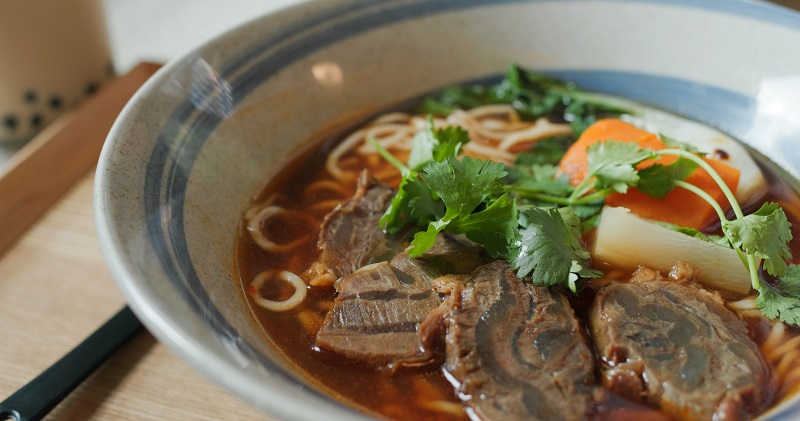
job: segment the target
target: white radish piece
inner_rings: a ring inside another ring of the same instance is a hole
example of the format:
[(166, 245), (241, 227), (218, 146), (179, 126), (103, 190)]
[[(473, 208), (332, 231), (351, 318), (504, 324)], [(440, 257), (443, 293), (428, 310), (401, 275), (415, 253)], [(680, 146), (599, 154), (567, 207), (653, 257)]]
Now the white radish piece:
[(634, 215), (627, 208), (605, 207), (601, 215), (591, 253), (593, 260), (624, 268), (634, 268), (641, 264), (666, 273), (679, 261), (690, 263), (698, 269), (697, 280), (704, 285), (714, 288), (727, 290), (744, 295), (750, 291), (751, 283), (748, 271), (733, 249), (710, 243), (647, 221)]

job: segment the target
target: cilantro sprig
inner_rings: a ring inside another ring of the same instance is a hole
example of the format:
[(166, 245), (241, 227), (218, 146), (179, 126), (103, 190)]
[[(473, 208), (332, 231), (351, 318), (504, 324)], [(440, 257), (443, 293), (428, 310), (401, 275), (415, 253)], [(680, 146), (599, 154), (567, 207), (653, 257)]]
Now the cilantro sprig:
[[(483, 244), (492, 256), (498, 257), (503, 255), (510, 239), (514, 234), (515, 228), (516, 202), (503, 193), (505, 172), (503, 164), (465, 157), (459, 161), (452, 156), (441, 162), (433, 161), (426, 165), (420, 176), (433, 193), (443, 201), (445, 208), (445, 214), (428, 224), (427, 230), (418, 233), (414, 236), (409, 253), (412, 257), (418, 256), (433, 245), (439, 232), (449, 227), (451, 231), (465, 234), (468, 238)], [(481, 220), (490, 224), (485, 227), (480, 225)]]
[(441, 218), (445, 211), (443, 204), (426, 183), (419, 178), (419, 171), (427, 164), (433, 162), (441, 162), (449, 157), (458, 155), (462, 147), (470, 140), (467, 132), (459, 127), (448, 127), (444, 129), (434, 129), (433, 122), (429, 117), (428, 122), (428, 129), (418, 132), (413, 139), (413, 147), (406, 166), (373, 139), (368, 139), (369, 143), (376, 149), (381, 156), (398, 169), (403, 177), (401, 181), (396, 195), (391, 201), (379, 223), (381, 227), (391, 233), (399, 232), (408, 222), (417, 225), (426, 225), (428, 221)]
[[(800, 325), (800, 269), (786, 262), (792, 257), (788, 245), (792, 237), (791, 226), (783, 210), (778, 204), (769, 202), (753, 213), (745, 216), (733, 193), (721, 177), (697, 152), (681, 143), (670, 139), (668, 144), (672, 147), (656, 151), (640, 147), (634, 143), (626, 143), (609, 140), (596, 143), (587, 148), (588, 174), (572, 191), (569, 196), (552, 202), (561, 205), (579, 205), (588, 200), (599, 200), (614, 192), (624, 193), (631, 187), (636, 186), (642, 192), (657, 197), (662, 197), (676, 187), (688, 190), (702, 198), (713, 207), (720, 220), (724, 239), (718, 239), (714, 242), (732, 247), (738, 253), (750, 275), (752, 288), (757, 291), (756, 304), (763, 314), (790, 324)], [(706, 171), (720, 188), (734, 213), (735, 219), (728, 219), (720, 204), (705, 191), (684, 180), (698, 168)], [(657, 159), (666, 156), (675, 156), (679, 159), (667, 166), (656, 164), (640, 170), (635, 167), (646, 159)], [(758, 272), (760, 262), (766, 272), (777, 278), (776, 285), (762, 282)], [(702, 238), (700, 232), (684, 229), (686, 234)], [(538, 200), (547, 199), (546, 196), (533, 194)], [(516, 193), (525, 194), (525, 189), (515, 188)], [(517, 182), (516, 186), (525, 186), (524, 180)]]
[(531, 273), (533, 284), (539, 286), (556, 286), (566, 281), (567, 287), (576, 293), (578, 277), (588, 278), (599, 277), (602, 273), (591, 268), (588, 262), (590, 256), (580, 238), (580, 221), (571, 208), (541, 208), (537, 207), (522, 212), (520, 219), (521, 231), (512, 249), (513, 267), (523, 274)]
[(407, 164), (401, 163), (375, 141), (370, 138), (369, 143), (388, 161), (398, 168), (403, 176), (397, 192), (380, 221), (380, 226), (390, 232), (397, 232), (407, 224), (427, 227), (415, 234), (409, 253), (412, 257), (418, 256), (433, 246), (439, 233), (446, 229), (452, 232), (465, 234), (469, 238), (484, 245), (492, 256), (499, 257), (505, 254), (509, 243), (516, 233), (516, 203), (505, 191), (504, 179), (507, 173), (503, 164), (466, 157), (460, 160), (456, 158), (469, 139), (467, 132), (458, 127), (452, 126), (436, 130), (429, 118), (429, 127), (415, 135)]
[[(600, 272), (591, 269), (589, 253), (581, 241), (580, 219), (572, 209), (543, 209), (526, 207), (523, 213), (518, 207), (516, 194), (510, 191), (507, 183), (509, 174), (504, 164), (467, 157), (457, 159), (462, 146), (470, 140), (462, 128), (451, 127), (435, 130), (429, 119), (429, 127), (415, 135), (412, 150), (406, 164), (400, 162), (374, 140), (369, 140), (370, 144), (391, 163), (399, 169), (403, 177), (396, 194), (380, 221), (381, 227), (395, 233), (407, 225), (423, 228), (415, 234), (408, 252), (412, 257), (419, 256), (434, 245), (438, 234), (443, 231), (458, 233), (484, 246), (488, 254), (511, 262), (519, 277), (531, 276), (534, 285), (547, 286), (562, 285), (575, 292), (580, 278), (600, 276)], [(546, 190), (567, 193), (572, 191), (566, 179), (554, 179), (553, 166), (542, 164), (524, 175), (537, 177), (535, 181), (529, 179), (522, 185), (535, 190), (540, 182)]]
[[(597, 216), (606, 197), (614, 193), (625, 193), (631, 187), (636, 187), (644, 193), (659, 198), (665, 196), (696, 170), (698, 166), (693, 160), (683, 157), (668, 165), (655, 164), (640, 170), (636, 166), (645, 160), (659, 158), (661, 152), (645, 148), (640, 148), (637, 144), (614, 141), (601, 141), (593, 144), (587, 148), (588, 173), (577, 185), (573, 187), (555, 164), (534, 164), (515, 170), (516, 177), (510, 188), (518, 197), (536, 205), (569, 206), (585, 221)], [(670, 139), (671, 151), (694, 151), (691, 146)]]

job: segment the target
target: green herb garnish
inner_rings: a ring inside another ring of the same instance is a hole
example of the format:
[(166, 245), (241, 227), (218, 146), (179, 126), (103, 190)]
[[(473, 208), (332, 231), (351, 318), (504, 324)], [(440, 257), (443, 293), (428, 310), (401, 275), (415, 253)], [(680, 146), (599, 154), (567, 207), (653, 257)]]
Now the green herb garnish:
[[(483, 245), (490, 255), (510, 261), (520, 277), (531, 275), (534, 285), (549, 286), (561, 285), (577, 292), (579, 277), (597, 277), (601, 273), (591, 269), (588, 262), (589, 254), (581, 241), (581, 220), (571, 208), (556, 209), (528, 208), (523, 212), (519, 211), (516, 200), (508, 190), (506, 168), (504, 164), (465, 157), (459, 160), (457, 156), (461, 146), (468, 141), (463, 130), (453, 127), (439, 130), (428, 129), (417, 135), (407, 164), (400, 163), (392, 157), (389, 161), (399, 168), (403, 177), (397, 193), (380, 222), (383, 228), (395, 233), (408, 223), (425, 229), (416, 233), (408, 251), (412, 257), (419, 256), (434, 245), (438, 234), (444, 230), (465, 235), (471, 240)], [(524, 182), (527, 187), (554, 194), (563, 194), (573, 192), (566, 179), (554, 178), (556, 168), (551, 165), (535, 165)], [(369, 142), (383, 156), (391, 155), (373, 140)]]
[[(662, 198), (675, 188), (682, 188), (697, 194), (712, 206), (720, 219), (723, 237), (706, 235), (692, 228), (670, 227), (682, 233), (735, 249), (750, 274), (753, 289), (757, 291), (756, 304), (765, 316), (800, 326), (800, 267), (786, 262), (792, 258), (787, 244), (793, 237), (784, 210), (774, 203), (766, 203), (757, 211), (745, 217), (731, 190), (694, 147), (662, 135), (661, 140), (669, 147), (656, 151), (635, 144), (608, 140), (594, 143), (587, 148), (588, 174), (574, 187), (556, 166), (572, 141), (571, 137), (555, 137), (537, 142), (530, 152), (519, 154), (515, 167), (507, 168), (502, 164), (467, 157), (458, 159), (462, 146), (470, 141), (467, 132), (454, 126), (435, 130), (429, 118), (429, 129), (416, 134), (407, 164), (400, 163), (374, 140), (369, 142), (404, 175), (396, 195), (380, 222), (382, 228), (394, 233), (409, 224), (423, 229), (414, 236), (409, 253), (416, 257), (433, 246), (439, 233), (445, 230), (464, 234), (472, 240), (485, 246), (490, 255), (509, 261), (521, 279), (530, 276), (533, 285), (566, 287), (574, 292), (578, 290), (580, 279), (602, 276), (601, 272), (590, 268), (590, 255), (581, 240), (581, 232), (596, 225), (605, 198), (610, 194), (627, 192), (632, 186), (655, 198)], [(509, 103), (526, 118), (555, 115), (571, 123), (576, 137), (591, 123), (602, 117), (617, 116), (628, 111), (588, 100), (573, 84), (510, 66), (503, 82), (493, 86), (450, 87), (424, 101), (423, 110), (435, 114), (446, 114), (458, 107), (470, 108), (491, 103)], [(736, 216), (729, 221), (722, 206), (703, 190), (685, 181), (698, 167), (708, 172), (723, 192)], [(641, 169), (636, 168), (642, 161), (675, 155), (678, 160), (668, 165), (655, 164)], [(758, 260), (765, 270), (777, 279), (775, 283), (761, 282)]]
[(511, 104), (523, 117), (532, 119), (544, 116), (556, 116), (562, 120), (571, 124), (575, 136), (579, 136), (585, 128), (601, 118), (617, 117), (623, 114), (631, 114), (630, 110), (608, 104), (588, 96), (573, 83), (564, 81), (535, 72), (526, 71), (513, 64), (506, 71), (504, 79), (499, 84), (488, 86), (480, 85), (452, 86), (444, 89), (435, 95), (425, 98), (419, 111), (424, 114), (447, 115), (457, 108), (466, 109), (488, 104)]

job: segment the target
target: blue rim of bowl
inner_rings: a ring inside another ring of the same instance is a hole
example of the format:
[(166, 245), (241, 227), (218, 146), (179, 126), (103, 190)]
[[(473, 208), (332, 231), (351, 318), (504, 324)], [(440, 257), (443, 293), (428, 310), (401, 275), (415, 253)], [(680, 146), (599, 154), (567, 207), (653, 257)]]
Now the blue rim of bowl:
[[(206, 319), (241, 350), (264, 365), (269, 371), (296, 382), (297, 376), (254, 350), (240, 339), (232, 327), (213, 304), (202, 298), (205, 292), (192, 263), (183, 230), (183, 207), (187, 184), (194, 162), (204, 143), (222, 119), (218, 114), (198, 110), (193, 101), (187, 100), (177, 108), (162, 130), (147, 162), (144, 201), (147, 235), (164, 271), (175, 285), (190, 292), (186, 299), (191, 308)], [(439, 1), (427, 0), (398, 4), (358, 0), (310, 16), (305, 20), (255, 45), (219, 71), (220, 77), (230, 82), (233, 105), (239, 103), (252, 89), (292, 63), (322, 48), (374, 28), (416, 17), (475, 7), (527, 2), (523, 0), (453, 0)], [(735, 135), (742, 132), (740, 127), (725, 127), (731, 121), (747, 121), (736, 117), (751, 116), (755, 107), (754, 99), (731, 91), (683, 80), (655, 75), (619, 72), (565, 69), (548, 72), (555, 76), (572, 80), (584, 88), (613, 94), (664, 108), (723, 129)], [(800, 16), (778, 6), (743, 0), (632, 0), (641, 3), (654, 3), (677, 7), (692, 8), (745, 17), (800, 30)], [(315, 394), (331, 402), (336, 402), (333, 398), (312, 389)], [(528, 0), (534, 3), (552, 2), (557, 0)], [(642, 85), (650, 88), (642, 91)], [(781, 415), (792, 415), (784, 411)]]

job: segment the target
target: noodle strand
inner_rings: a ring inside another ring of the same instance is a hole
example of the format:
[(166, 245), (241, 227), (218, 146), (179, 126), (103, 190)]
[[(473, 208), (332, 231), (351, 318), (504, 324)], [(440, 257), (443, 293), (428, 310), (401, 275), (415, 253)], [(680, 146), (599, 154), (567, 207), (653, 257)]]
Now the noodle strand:
[(305, 300), (307, 293), (307, 289), (306, 285), (300, 277), (291, 272), (284, 270), (278, 274), (278, 278), (290, 284), (294, 289), (292, 296), (283, 301), (276, 301), (267, 299), (263, 297), (260, 291), (266, 281), (273, 277), (274, 271), (269, 270), (260, 273), (255, 277), (251, 283), (249, 291), (252, 299), (261, 307), (271, 311), (280, 312), (293, 309)]
[(277, 253), (291, 251), (304, 243), (306, 239), (301, 237), (288, 243), (280, 244), (274, 242), (266, 237), (262, 231), (262, 227), (266, 221), (276, 216), (288, 213), (284, 208), (273, 205), (269, 205), (252, 214), (247, 220), (247, 231), (250, 233), (251, 237), (263, 250)]

